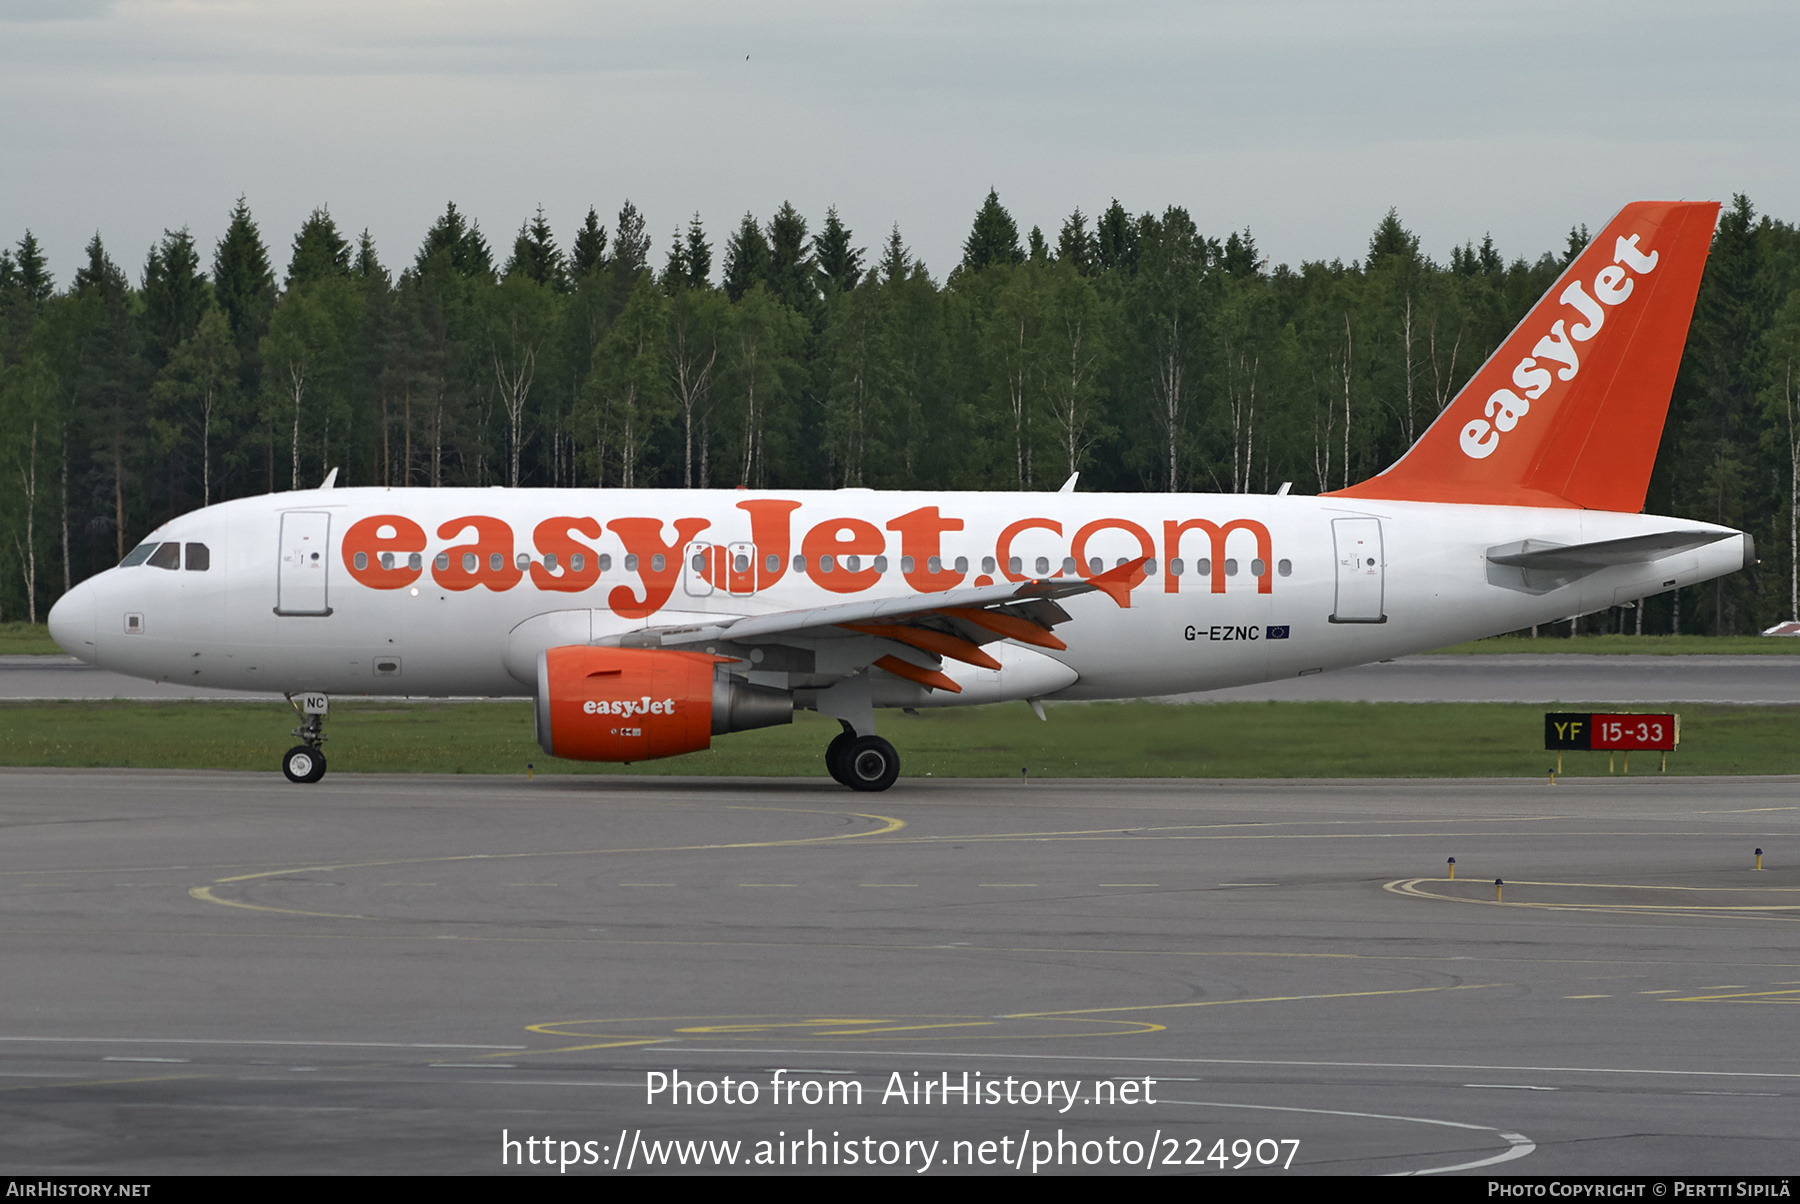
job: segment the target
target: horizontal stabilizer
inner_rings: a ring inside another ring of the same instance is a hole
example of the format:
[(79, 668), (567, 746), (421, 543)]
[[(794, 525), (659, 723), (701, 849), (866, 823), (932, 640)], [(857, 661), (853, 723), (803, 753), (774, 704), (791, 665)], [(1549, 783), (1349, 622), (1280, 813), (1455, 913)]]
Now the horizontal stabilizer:
[(1537, 571), (1585, 572), (1618, 565), (1648, 562), (1726, 539), (1737, 537), (1736, 533), (1711, 530), (1688, 530), (1663, 532), (1569, 546), (1555, 545), (1538, 539), (1489, 549), (1487, 557), (1489, 563)]

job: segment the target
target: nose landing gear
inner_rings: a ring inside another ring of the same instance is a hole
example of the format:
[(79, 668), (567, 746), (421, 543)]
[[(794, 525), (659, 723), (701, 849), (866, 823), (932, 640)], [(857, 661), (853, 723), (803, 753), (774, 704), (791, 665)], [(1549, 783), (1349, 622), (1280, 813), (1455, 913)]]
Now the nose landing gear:
[(287, 751), (282, 760), (282, 770), (289, 781), (296, 783), (314, 783), (322, 779), (326, 771), (326, 760), (320, 747), (327, 737), (323, 731), (323, 720), (328, 711), (328, 697), (324, 693), (287, 694), (288, 700), (302, 719), (302, 724), (290, 732), (303, 743)]

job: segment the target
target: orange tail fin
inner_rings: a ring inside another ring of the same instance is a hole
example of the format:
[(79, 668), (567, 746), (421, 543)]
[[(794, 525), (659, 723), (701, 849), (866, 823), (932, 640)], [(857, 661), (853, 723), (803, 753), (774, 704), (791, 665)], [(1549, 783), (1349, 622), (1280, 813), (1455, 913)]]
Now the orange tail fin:
[(1404, 456), (1378, 476), (1326, 496), (1461, 503), (1569, 507), (1631, 512), (1641, 511), (1718, 212), (1717, 202), (1638, 202), (1626, 206), (1590, 243)]

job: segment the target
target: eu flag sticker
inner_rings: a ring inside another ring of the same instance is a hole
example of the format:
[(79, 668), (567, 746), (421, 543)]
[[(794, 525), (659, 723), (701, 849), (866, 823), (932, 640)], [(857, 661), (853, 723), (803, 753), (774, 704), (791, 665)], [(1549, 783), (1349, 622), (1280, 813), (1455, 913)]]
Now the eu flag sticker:
[(1266, 638), (1270, 640), (1284, 640), (1289, 638), (1289, 627), (1285, 625), (1280, 626), (1269, 626), (1266, 630)]

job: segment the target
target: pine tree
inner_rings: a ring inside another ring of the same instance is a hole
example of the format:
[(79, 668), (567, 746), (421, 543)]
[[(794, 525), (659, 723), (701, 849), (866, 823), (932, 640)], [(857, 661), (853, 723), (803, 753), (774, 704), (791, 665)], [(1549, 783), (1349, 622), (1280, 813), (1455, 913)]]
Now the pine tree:
[(1093, 235), (1087, 229), (1085, 216), (1077, 207), (1062, 225), (1059, 235), (1057, 255), (1059, 262), (1069, 263), (1082, 275), (1092, 274), (1096, 267), (1097, 249)]
[(49, 272), (46, 258), (37, 239), (28, 228), (18, 245), (18, 251), (16, 259), (19, 283), (29, 299), (41, 304), (49, 299), (53, 290), (52, 278)]
[(465, 278), (491, 276), (493, 272), (491, 255), (488, 246), (477, 225), (467, 221), (451, 202), (444, 213), (430, 228), (416, 258), (415, 265), (422, 273), (433, 256), (443, 256), (448, 265)]
[(686, 251), (681, 229), (678, 225), (673, 233), (663, 273), (664, 288), (671, 293), (680, 288), (686, 287), (689, 275)]
[(861, 277), (864, 251), (853, 247), (851, 231), (843, 224), (834, 206), (828, 208), (823, 228), (813, 241), (813, 256), (817, 265), (819, 286), (827, 297), (853, 289)]
[(1115, 197), (1096, 223), (1095, 241), (1096, 261), (1101, 270), (1131, 270), (1135, 265), (1138, 254), (1138, 241), (1137, 230), (1127, 212)]
[(212, 306), (204, 275), (199, 271), (199, 258), (191, 235), (185, 228), (177, 232), (165, 230), (163, 239), (149, 251), (144, 271), (142, 293), (144, 303), (148, 355), (152, 364), (160, 370), (176, 347), (194, 334), (203, 313)]
[(965, 242), (961, 270), (966, 273), (975, 273), (995, 264), (1018, 264), (1024, 262), (1025, 255), (1019, 246), (1018, 228), (1014, 220), (998, 200), (997, 191), (991, 188), (974, 221), (970, 236)]
[(355, 258), (352, 268), (353, 273), (359, 278), (365, 281), (379, 281), (384, 285), (388, 283), (390, 278), (386, 268), (380, 263), (370, 231), (366, 228), (358, 238)]
[(608, 233), (606, 228), (599, 224), (595, 209), (590, 206), (582, 227), (578, 232), (574, 241), (570, 258), (570, 274), (575, 281), (584, 280), (606, 266)]
[(648, 265), (651, 242), (642, 216), (631, 201), (626, 199), (618, 215), (613, 260), (619, 280), (623, 281), (622, 287), (628, 294), (638, 273), (644, 271)]
[(522, 273), (538, 284), (546, 286), (559, 293), (568, 292), (569, 282), (563, 254), (555, 245), (552, 231), (539, 205), (534, 218), (522, 224), (514, 243), (512, 254), (501, 272), (505, 276)]
[(912, 274), (914, 263), (909, 249), (903, 241), (897, 222), (891, 230), (889, 238), (884, 245), (878, 273), (881, 283), (891, 285), (906, 279)]
[(348, 275), (350, 270), (350, 246), (340, 233), (326, 208), (320, 207), (314, 210), (295, 236), (292, 255), (285, 284), (286, 288), (320, 279)]
[(1221, 266), (1226, 273), (1234, 278), (1242, 280), (1259, 279), (1262, 275), (1262, 262), (1250, 231), (1247, 226), (1241, 236), (1234, 230), (1225, 241)]
[(807, 247), (807, 223), (790, 202), (784, 202), (770, 221), (767, 231), (770, 251), (770, 264), (767, 278), (771, 292), (776, 298), (793, 309), (810, 317), (817, 306), (818, 291), (814, 276), (815, 267)]
[(242, 195), (233, 209), (228, 229), (215, 249), (212, 276), (215, 300), (227, 319), (238, 354), (240, 390), (247, 396), (254, 396), (259, 389), (261, 364), (258, 348), (269, 326), (275, 303), (275, 282), (268, 253)]
[(753, 215), (746, 213), (737, 231), (727, 242), (725, 254), (723, 287), (732, 301), (738, 301), (754, 285), (768, 280), (771, 259), (769, 244)]
[(712, 265), (712, 249), (705, 236), (700, 217), (697, 211), (690, 220), (687, 228), (684, 254), (687, 271), (687, 282), (690, 288), (710, 287)]

